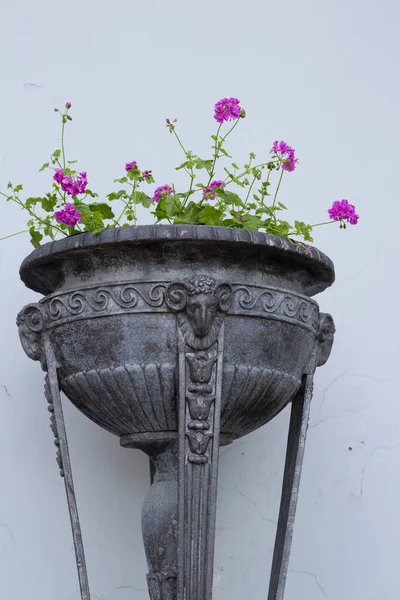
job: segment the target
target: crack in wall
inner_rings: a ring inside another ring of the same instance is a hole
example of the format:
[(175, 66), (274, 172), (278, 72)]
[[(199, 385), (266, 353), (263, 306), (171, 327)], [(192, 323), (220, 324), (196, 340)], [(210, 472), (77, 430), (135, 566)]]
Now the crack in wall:
[(242, 492), (235, 487), (234, 490), (240, 495), (253, 505), (254, 505), (258, 512), (260, 516), (263, 520), (271, 523), (277, 526), (277, 522), (264, 516), (260, 508), (256, 502), (252, 499), (247, 496)]
[(0, 384), (0, 387), (4, 389), (6, 394), (10, 399), (11, 397), (11, 396), (6, 385), (2, 384)]
[(328, 598), (328, 595), (324, 589), (321, 585), (316, 574), (311, 572), (296, 570), (292, 568), (291, 567), (290, 571), (296, 573), (310, 576), (314, 578), (316, 584), (325, 597)]
[(361, 473), (360, 490), (360, 494), (358, 498), (362, 499), (364, 491), (364, 482), (367, 468), (367, 464), (372, 457), (375, 453), (381, 450), (387, 450), (392, 451), (400, 448), (400, 443), (394, 446), (378, 446), (368, 454), (365, 455), (363, 466)]

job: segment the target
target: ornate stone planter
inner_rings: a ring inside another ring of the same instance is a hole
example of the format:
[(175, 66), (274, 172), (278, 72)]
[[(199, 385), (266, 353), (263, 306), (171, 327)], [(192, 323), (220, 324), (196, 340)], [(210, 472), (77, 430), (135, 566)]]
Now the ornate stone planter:
[(158, 225), (105, 230), (99, 235), (82, 234), (44, 245), (26, 258), (21, 267), (20, 276), (27, 286), (45, 296), (39, 303), (26, 306), (17, 317), (22, 344), (29, 357), (40, 361), (46, 374), (46, 388), (61, 473), (65, 478), (82, 598), (88, 600), (90, 596), (61, 404), (59, 389), (89, 418), (119, 437), (123, 447), (139, 448), (149, 455), (155, 468), (154, 480), (143, 508), (143, 537), (149, 567), (148, 582), (151, 600), (211, 600), (219, 445), (227, 444), (267, 423), (292, 400), (292, 411), (281, 505), (268, 600), (279, 600), (283, 596), (315, 368), (328, 360), (335, 330), (330, 315), (321, 314), (311, 296), (331, 285), (335, 277), (332, 262), (315, 248), (308, 253), (288, 241), (264, 233), (202, 226), (168, 226)]

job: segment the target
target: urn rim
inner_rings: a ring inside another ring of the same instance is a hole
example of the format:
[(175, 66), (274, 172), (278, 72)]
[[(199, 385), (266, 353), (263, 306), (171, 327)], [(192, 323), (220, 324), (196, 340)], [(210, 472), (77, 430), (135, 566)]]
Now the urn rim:
[(49, 242), (36, 249), (24, 259), (19, 270), (20, 277), (27, 287), (46, 296), (55, 291), (43, 273), (48, 270), (61, 269), (61, 265), (67, 256), (93, 250), (105, 250), (110, 246), (120, 245), (122, 247), (136, 246), (151, 243), (157, 244), (179, 242), (213, 243), (222, 246), (230, 246), (236, 249), (238, 245), (255, 247), (266, 260), (280, 256), (295, 262), (297, 267), (308, 272), (311, 281), (309, 295), (319, 293), (334, 283), (335, 275), (333, 261), (317, 248), (310, 246), (298, 245), (289, 239), (258, 231), (202, 225), (172, 225), (159, 224), (155, 225), (141, 225), (106, 229), (97, 234), (86, 232)]

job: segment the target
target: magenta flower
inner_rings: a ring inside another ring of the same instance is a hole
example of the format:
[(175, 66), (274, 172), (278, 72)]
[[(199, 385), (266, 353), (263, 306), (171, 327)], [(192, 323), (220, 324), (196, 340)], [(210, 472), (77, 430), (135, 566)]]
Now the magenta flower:
[(343, 200), (333, 202), (332, 207), (328, 210), (328, 214), (331, 219), (335, 221), (345, 221), (353, 225), (357, 224), (359, 219), (359, 215), (355, 211), (355, 206), (349, 203), (347, 199), (341, 199)]
[(63, 191), (69, 195), (73, 196), (84, 193), (88, 184), (86, 172), (80, 172), (76, 180), (69, 176), (65, 176), (62, 169), (56, 168), (53, 178), (57, 183), (59, 183)]
[(158, 202), (162, 199), (164, 199), (168, 196), (174, 193), (174, 191), (172, 187), (167, 184), (156, 188), (152, 198), (153, 202)]
[(54, 213), (56, 220), (60, 223), (70, 226), (74, 227), (76, 224), (82, 220), (82, 216), (79, 210), (75, 208), (74, 204), (66, 203), (65, 208), (61, 210)]
[(70, 109), (72, 105), (71, 106), (71, 102), (66, 102), (65, 108), (66, 107), (68, 109)]
[(53, 178), (57, 183), (61, 183), (64, 176), (62, 169), (56, 167)]
[(136, 161), (132, 161), (125, 164), (125, 169), (128, 173), (131, 169), (138, 169), (138, 166)]
[(239, 100), (235, 98), (223, 98), (215, 104), (215, 109), (214, 117), (218, 123), (222, 123), (225, 121), (238, 119), (241, 116), (242, 110), (239, 103)]
[(278, 156), (282, 161), (282, 169), (286, 171), (291, 172), (295, 169), (297, 161), (295, 157), (295, 150), (285, 142), (283, 140), (279, 142), (277, 141), (274, 142), (272, 147), (270, 153)]
[(217, 180), (213, 180), (208, 187), (203, 188), (203, 197), (207, 195), (207, 200), (214, 200), (216, 197), (216, 191), (217, 189), (221, 189), (227, 185), (223, 182), (225, 181)]
[(152, 171), (150, 170), (145, 170), (143, 173), (143, 177), (146, 179), (152, 177)]

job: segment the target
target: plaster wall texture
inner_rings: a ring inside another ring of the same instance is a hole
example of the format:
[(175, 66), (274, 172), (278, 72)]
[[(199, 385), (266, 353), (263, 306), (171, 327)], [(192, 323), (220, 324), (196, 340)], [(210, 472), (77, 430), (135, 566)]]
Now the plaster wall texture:
[[(55, 2), (22, 0), (0, 6), (0, 188), (4, 190), (9, 180), (23, 183), (30, 196), (46, 191), (50, 175), (36, 172), (59, 142), (59, 127), (53, 108), (71, 100), (73, 121), (66, 143), (70, 154), (88, 174), (91, 187), (103, 195), (112, 190), (112, 179), (121, 175), (126, 161), (135, 160), (155, 173), (159, 185), (169, 181), (181, 154), (163, 125), (165, 117), (178, 117), (180, 131), (188, 146), (202, 155), (209, 149), (213, 104), (223, 96), (238, 96), (248, 115), (230, 145), (239, 161), (250, 151), (265, 157), (274, 139), (283, 139), (294, 146), (301, 161), (296, 171), (285, 178), (280, 201), (291, 206), (291, 216), (311, 223), (326, 220), (326, 210), (334, 199), (348, 198), (362, 215), (358, 226), (341, 231), (335, 226), (315, 229), (315, 244), (335, 261), (337, 282), (317, 299), (322, 311), (333, 314), (338, 332), (329, 363), (318, 370), (285, 600), (390, 600), (400, 595), (399, 551), (400, 513), (399, 301), (397, 252), (399, 239), (398, 142), (400, 135), (398, 66), (400, 55), (400, 6), (396, 0), (287, 1), (283, 4), (251, 0), (193, 3), (174, 0)], [(14, 317), (23, 305), (39, 299), (18, 280), (18, 266), (31, 249), (26, 235), (0, 242), (1, 331), (0, 358), (0, 598), (10, 600), (79, 600), (79, 594), (63, 484), (58, 474), (39, 365), (28, 360), (19, 343)], [(65, 412), (93, 597), (97, 600), (146, 600), (145, 562), (140, 529), (140, 511), (149, 483), (148, 460), (140, 452), (121, 449), (118, 440), (92, 423), (65, 401)], [(288, 418), (287, 409), (270, 424), (221, 451), (214, 600), (266, 597), (281, 483)], [(0, 237), (25, 228), (24, 214), (15, 206), (1, 204)], [(150, 222), (149, 216), (141, 212), (140, 223)]]

